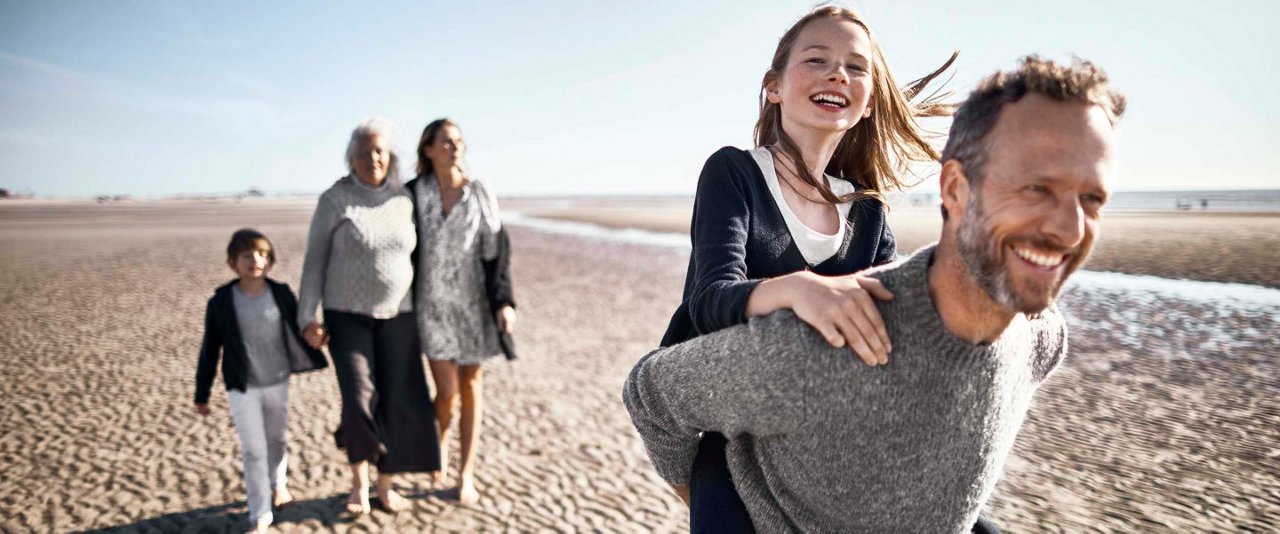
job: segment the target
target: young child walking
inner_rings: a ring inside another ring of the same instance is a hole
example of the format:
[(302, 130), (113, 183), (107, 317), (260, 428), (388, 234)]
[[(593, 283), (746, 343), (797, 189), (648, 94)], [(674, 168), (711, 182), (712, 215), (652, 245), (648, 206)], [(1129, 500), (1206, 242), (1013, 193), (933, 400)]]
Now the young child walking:
[(277, 257), (267, 237), (252, 229), (242, 229), (233, 234), (227, 248), (227, 263), (239, 278), (217, 288), (207, 304), (204, 335), (196, 376), (195, 411), (202, 415), (209, 415), (208, 401), (220, 355), (222, 359), (222, 374), (232, 418), (241, 444), (250, 527), (264, 533), (273, 521), (273, 510), (293, 500), (286, 487), (286, 439), (288, 408), (288, 380), (291, 373), (309, 371), (327, 367), (323, 354), (305, 343), (293, 318), (297, 312), (297, 302), (291, 288), (266, 277)]

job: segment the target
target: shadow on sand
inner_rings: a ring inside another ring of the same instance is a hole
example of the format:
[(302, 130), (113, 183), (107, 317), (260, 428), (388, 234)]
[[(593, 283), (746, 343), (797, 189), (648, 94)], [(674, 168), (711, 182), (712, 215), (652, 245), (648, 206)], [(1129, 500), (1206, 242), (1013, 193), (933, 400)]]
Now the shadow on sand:
[[(232, 503), (181, 512), (171, 513), (133, 523), (93, 530), (79, 531), (86, 533), (140, 533), (161, 532), (206, 533), (239, 533), (249, 530), (246, 502), (239, 501)], [(344, 506), (348, 494), (344, 492), (327, 498), (303, 500), (298, 500), (275, 512), (273, 527), (285, 532), (292, 530), (289, 526), (306, 522), (313, 524), (317, 521), (325, 527), (353, 523), (356, 519), (345, 513)], [(400, 487), (401, 496), (411, 500), (428, 499), (450, 500), (451, 496), (449, 490), (405, 491)], [(371, 503), (374, 508), (373, 514), (382, 514), (378, 500), (375, 496)]]

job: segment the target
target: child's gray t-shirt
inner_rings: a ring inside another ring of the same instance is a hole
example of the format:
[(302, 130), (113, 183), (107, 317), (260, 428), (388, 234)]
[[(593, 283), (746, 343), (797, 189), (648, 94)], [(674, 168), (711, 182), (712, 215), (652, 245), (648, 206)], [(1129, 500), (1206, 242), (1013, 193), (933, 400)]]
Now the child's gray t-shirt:
[(243, 342), (247, 353), (248, 373), (246, 383), (247, 387), (261, 387), (275, 385), (288, 379), (290, 371), (289, 360), (283, 332), (281, 312), (268, 288), (256, 297), (247, 296), (236, 283), (232, 289), (234, 307)]

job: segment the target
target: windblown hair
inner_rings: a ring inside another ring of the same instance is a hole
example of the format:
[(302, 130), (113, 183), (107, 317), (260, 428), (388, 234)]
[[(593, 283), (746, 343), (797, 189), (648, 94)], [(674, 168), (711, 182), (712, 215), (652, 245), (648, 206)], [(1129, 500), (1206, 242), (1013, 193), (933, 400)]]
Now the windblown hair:
[(956, 112), (940, 161), (957, 160), (963, 164), (965, 175), (974, 187), (981, 183), (988, 157), (988, 148), (985, 138), (994, 128), (1004, 105), (1018, 101), (1030, 93), (1037, 93), (1058, 101), (1100, 106), (1113, 125), (1122, 117), (1126, 106), (1125, 96), (1110, 86), (1108, 77), (1104, 71), (1087, 60), (1075, 58), (1069, 66), (1031, 54), (1022, 59), (1016, 69), (993, 74), (983, 79)]
[(432, 162), (426, 153), (427, 147), (433, 143), (445, 126), (452, 126), (460, 131), (460, 127), (449, 118), (440, 118), (431, 122), (425, 127), (417, 147), (417, 152), (416, 175), (423, 176), (432, 171)]
[(234, 231), (226, 250), (228, 263), (234, 263), (238, 256), (244, 252), (257, 249), (261, 243), (265, 243), (268, 250), (267, 258), (270, 265), (276, 264), (276, 256), (274, 247), (265, 235), (253, 229), (246, 228)]
[(358, 144), (363, 139), (376, 135), (382, 138), (386, 144), (389, 152), (389, 163), (387, 175), (387, 179), (398, 180), (400, 172), (400, 162), (399, 155), (395, 147), (396, 130), (394, 124), (385, 118), (373, 117), (363, 121), (352, 131), (345, 157), (349, 171), (354, 172), (354, 159)]
[[(899, 90), (874, 35), (858, 13), (850, 9), (822, 5), (797, 21), (780, 39), (769, 69), (763, 77), (760, 94), (760, 114), (754, 130), (756, 146), (774, 145), (793, 162), (800, 180), (816, 189), (825, 201), (833, 204), (863, 198), (874, 198), (883, 202), (883, 191), (901, 189), (906, 185), (900, 177), (910, 172), (911, 162), (937, 162), (938, 153), (928, 140), (928, 135), (917, 122), (918, 117), (948, 116), (954, 107), (940, 101), (948, 95), (935, 92), (917, 102), (912, 102), (928, 84), (938, 77), (955, 62), (958, 51), (937, 70)], [(799, 34), (806, 25), (821, 18), (831, 18), (854, 23), (866, 31), (871, 41), (872, 115), (860, 120), (842, 136), (825, 170), (827, 174), (845, 179), (860, 187), (860, 191), (838, 198), (821, 178), (812, 176), (796, 143), (781, 127), (781, 105), (768, 102), (766, 87), (781, 76), (787, 65)]]

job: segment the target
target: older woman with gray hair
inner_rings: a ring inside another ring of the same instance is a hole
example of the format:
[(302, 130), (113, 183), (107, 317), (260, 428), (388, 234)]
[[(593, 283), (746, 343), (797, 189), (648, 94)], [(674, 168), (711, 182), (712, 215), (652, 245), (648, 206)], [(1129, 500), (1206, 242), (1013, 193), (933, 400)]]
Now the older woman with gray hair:
[[(363, 122), (352, 132), (346, 155), (350, 172), (321, 195), (311, 223), (300, 289), (299, 321), (307, 342), (316, 348), (328, 342), (342, 398), (341, 425), (335, 435), (339, 447), (345, 449), (352, 473), (352, 493), (346, 509), (355, 515), (370, 512), (368, 474), (370, 462), (378, 468), (377, 495), (382, 508), (394, 512), (404, 508), (403, 499), (392, 490), (392, 473), (437, 471), (440, 467), (434, 414), (427, 408), (431, 402), (420, 353), (420, 342), (412, 301), (414, 266), (411, 257), (417, 243), (410, 195), (400, 179), (391, 123), (377, 118)], [(317, 317), (317, 308), (323, 308), (323, 323)]]

